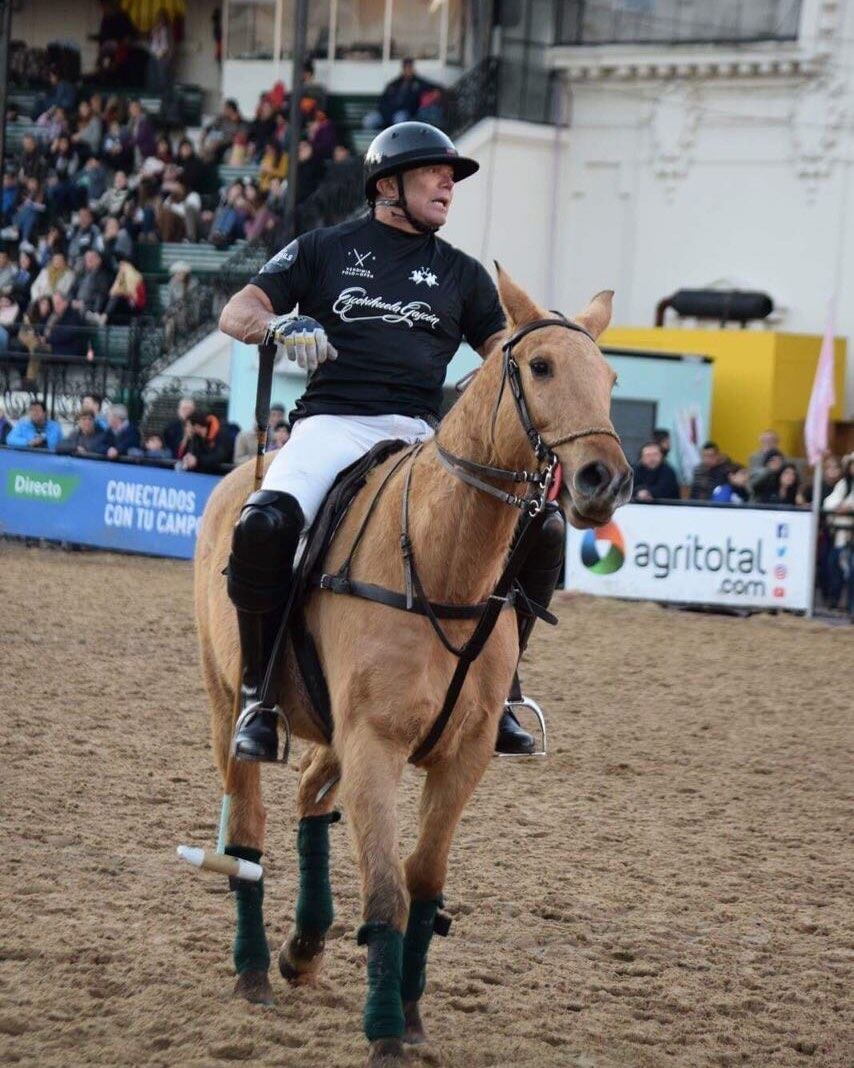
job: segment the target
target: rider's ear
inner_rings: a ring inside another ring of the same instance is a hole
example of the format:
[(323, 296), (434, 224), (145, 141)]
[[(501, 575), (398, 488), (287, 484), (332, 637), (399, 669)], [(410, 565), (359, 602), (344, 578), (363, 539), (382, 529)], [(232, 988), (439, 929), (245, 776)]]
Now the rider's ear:
[(595, 340), (607, 328), (611, 320), (614, 291), (606, 290), (596, 294), (585, 308), (574, 317), (575, 321), (586, 328)]
[(494, 260), (497, 274), (497, 286), (500, 299), (511, 328), (515, 327), (542, 317), (544, 313), (536, 304), (513, 280), (500, 265)]

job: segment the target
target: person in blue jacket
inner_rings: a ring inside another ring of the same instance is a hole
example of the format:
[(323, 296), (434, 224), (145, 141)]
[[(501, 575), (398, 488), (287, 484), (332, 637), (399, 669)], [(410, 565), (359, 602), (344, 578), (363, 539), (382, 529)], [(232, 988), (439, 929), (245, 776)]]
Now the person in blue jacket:
[(6, 440), (6, 446), (20, 448), (39, 448), (55, 452), (63, 436), (59, 423), (47, 417), (45, 405), (41, 400), (34, 399), (30, 404), (28, 417), (21, 418), (9, 434)]

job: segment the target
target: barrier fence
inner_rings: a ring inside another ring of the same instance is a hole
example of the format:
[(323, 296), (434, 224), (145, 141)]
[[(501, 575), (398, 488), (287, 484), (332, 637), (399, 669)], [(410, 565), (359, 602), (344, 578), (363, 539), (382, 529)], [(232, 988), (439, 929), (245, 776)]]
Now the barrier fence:
[(601, 596), (650, 600), (668, 603), (723, 606), (752, 609), (775, 608), (804, 611), (810, 608), (814, 573), (810, 511), (791, 507), (685, 503), (676, 503), (630, 504), (618, 510), (614, 519), (603, 527), (585, 531), (568, 530), (565, 588)]

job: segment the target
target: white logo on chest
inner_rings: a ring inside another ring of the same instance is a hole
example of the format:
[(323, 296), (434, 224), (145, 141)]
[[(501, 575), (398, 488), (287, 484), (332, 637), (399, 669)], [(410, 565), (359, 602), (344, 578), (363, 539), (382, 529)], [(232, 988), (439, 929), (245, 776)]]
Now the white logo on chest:
[(379, 297), (369, 297), (364, 287), (350, 287), (341, 291), (334, 304), (332, 310), (342, 321), (351, 322), (366, 320), (379, 320), (389, 323), (404, 323), (411, 328), (416, 324), (425, 324), (434, 329), (439, 323), (439, 318), (428, 303), (423, 301), (402, 301), (388, 302)]
[(373, 272), (365, 265), (371, 260), (375, 259), (374, 254), (369, 251), (361, 254), (355, 247), (347, 252), (347, 264), (342, 270), (342, 275), (374, 279)]
[(409, 280), (417, 284), (425, 283), (430, 288), (438, 286), (439, 282), (437, 276), (428, 268), (415, 268), (409, 276)]

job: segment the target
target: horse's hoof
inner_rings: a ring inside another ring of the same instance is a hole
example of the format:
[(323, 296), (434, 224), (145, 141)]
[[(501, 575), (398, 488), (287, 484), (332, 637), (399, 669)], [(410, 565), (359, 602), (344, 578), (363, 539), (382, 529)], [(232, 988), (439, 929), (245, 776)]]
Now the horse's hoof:
[(238, 975), (234, 989), (234, 996), (243, 998), (253, 1004), (272, 1005), (274, 1001), (272, 988), (270, 984), (267, 971), (253, 970), (248, 970)]
[(407, 1060), (402, 1041), (398, 1038), (383, 1038), (371, 1041), (369, 1054), (366, 1064), (367, 1068), (394, 1068), (407, 1064)]
[(410, 1001), (403, 1004), (405, 1027), (403, 1042), (410, 1045), (419, 1045), (425, 1043), (427, 1040), (421, 1019), (418, 1001)]
[(321, 965), (325, 944), (324, 936), (306, 936), (293, 932), (283, 945), (278, 958), (281, 975), (292, 984), (304, 984), (310, 982), (317, 974)]

